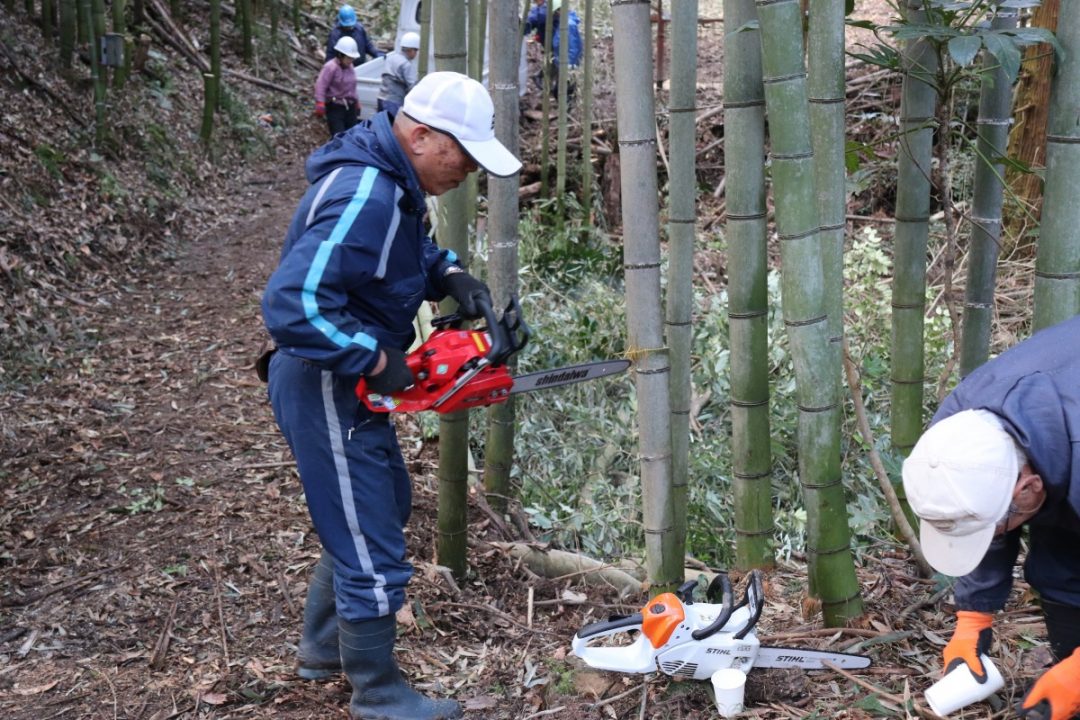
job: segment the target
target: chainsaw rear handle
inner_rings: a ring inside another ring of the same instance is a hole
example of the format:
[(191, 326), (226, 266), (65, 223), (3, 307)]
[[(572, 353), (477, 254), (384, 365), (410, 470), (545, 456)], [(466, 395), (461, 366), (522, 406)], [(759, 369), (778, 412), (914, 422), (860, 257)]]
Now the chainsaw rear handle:
[(750, 574), (743, 599), (736, 608), (748, 606), (750, 611), (750, 616), (745, 626), (734, 634), (734, 639), (741, 640), (753, 629), (761, 615), (764, 604), (764, 597), (763, 584), (760, 571), (754, 569)]

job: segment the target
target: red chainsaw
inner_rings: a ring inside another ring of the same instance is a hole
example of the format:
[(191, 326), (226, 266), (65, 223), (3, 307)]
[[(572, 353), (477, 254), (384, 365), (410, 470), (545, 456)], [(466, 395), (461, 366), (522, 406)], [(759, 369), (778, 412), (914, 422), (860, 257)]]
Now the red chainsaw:
[(608, 360), (575, 365), (512, 377), (505, 364), (507, 360), (525, 347), (532, 334), (523, 318), (517, 297), (511, 299), (500, 319), (488, 303), (478, 302), (487, 327), (461, 330), (462, 317), (456, 312), (430, 321), (435, 330), (426, 341), (406, 357), (406, 363), (416, 381), (413, 386), (392, 395), (383, 395), (369, 391), (365, 379), (361, 378), (355, 389), (358, 398), (371, 410), (377, 412), (414, 412), (428, 410), (444, 413), (505, 402), (510, 396), (539, 389), (568, 385), (620, 373), (629, 368), (630, 360)]

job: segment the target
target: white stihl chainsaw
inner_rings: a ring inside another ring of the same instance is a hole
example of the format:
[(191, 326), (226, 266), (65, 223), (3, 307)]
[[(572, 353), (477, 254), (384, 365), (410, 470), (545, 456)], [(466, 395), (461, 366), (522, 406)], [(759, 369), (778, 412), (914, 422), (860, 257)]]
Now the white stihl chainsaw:
[[(725, 573), (718, 574), (705, 593), (710, 602), (693, 602), (694, 581), (687, 583), (676, 593), (664, 593), (654, 598), (638, 613), (591, 624), (581, 629), (573, 638), (571, 650), (587, 664), (598, 669), (630, 673), (650, 673), (659, 670), (668, 675), (686, 679), (707, 680), (719, 669), (734, 668), (746, 673), (753, 668), (784, 668), (825, 669), (824, 660), (846, 669), (857, 669), (871, 666), (871, 659), (864, 656), (797, 648), (762, 646), (753, 631), (765, 603), (760, 572), (751, 571), (743, 600), (735, 606), (730, 581)], [(628, 632), (638, 635), (630, 644), (612, 645), (613, 641), (626, 641)], [(720, 602), (712, 602), (718, 592)]]

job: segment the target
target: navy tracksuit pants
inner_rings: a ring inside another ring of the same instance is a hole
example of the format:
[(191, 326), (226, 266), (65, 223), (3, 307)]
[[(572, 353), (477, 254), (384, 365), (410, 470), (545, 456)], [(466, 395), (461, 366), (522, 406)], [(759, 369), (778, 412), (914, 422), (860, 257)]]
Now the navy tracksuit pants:
[(389, 414), (372, 413), (357, 400), (353, 385), (334, 374), (279, 350), (270, 362), (269, 392), (275, 418), (295, 457), (313, 524), (322, 544), (334, 560), (334, 580), (337, 614), (346, 621), (357, 622), (393, 614), (404, 604), (405, 588), (412, 574), (412, 566), (406, 559), (406, 547), (403, 529), (411, 511), (411, 484)]

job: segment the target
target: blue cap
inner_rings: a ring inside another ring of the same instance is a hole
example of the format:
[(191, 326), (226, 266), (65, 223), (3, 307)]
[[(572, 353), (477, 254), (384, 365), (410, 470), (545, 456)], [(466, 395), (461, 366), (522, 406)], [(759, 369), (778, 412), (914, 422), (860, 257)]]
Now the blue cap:
[(340, 10), (338, 16), (339, 24), (343, 27), (350, 28), (356, 25), (356, 12), (350, 5), (344, 5)]

